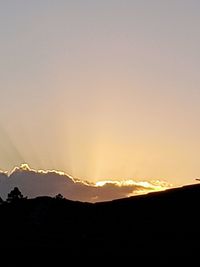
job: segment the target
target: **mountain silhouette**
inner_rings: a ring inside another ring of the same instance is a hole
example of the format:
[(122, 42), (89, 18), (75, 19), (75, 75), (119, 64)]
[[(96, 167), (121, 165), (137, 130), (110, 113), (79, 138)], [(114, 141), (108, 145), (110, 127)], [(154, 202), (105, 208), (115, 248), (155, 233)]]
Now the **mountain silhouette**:
[(167, 261), (171, 256), (193, 251), (199, 246), (200, 240), (200, 184), (196, 184), (170, 189), (165, 191), (105, 202), (93, 203), (75, 201), (67, 200), (60, 195), (55, 197), (39, 197), (32, 199), (27, 199), (23, 197), (11, 202), (3, 202), (0, 206), (0, 229), (2, 229), (0, 247), (9, 251), (17, 251), (15, 250), (28, 251), (63, 251), (69, 255), (75, 254), (78, 255), (110, 255), (134, 255), (135, 261), (140, 257), (156, 257), (157, 261), (164, 259)]

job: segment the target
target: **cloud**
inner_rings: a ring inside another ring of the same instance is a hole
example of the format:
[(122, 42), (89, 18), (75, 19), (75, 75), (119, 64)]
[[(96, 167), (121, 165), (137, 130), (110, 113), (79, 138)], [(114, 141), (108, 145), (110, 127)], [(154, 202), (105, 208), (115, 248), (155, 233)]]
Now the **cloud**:
[(132, 180), (112, 181), (100, 181), (96, 183), (93, 183), (74, 178), (62, 172), (55, 171), (33, 170), (27, 164), (23, 164), (19, 167), (14, 168), (11, 173), (5, 172), (0, 172), (0, 196), (4, 199), (6, 199), (8, 193), (17, 185), (24, 196), (31, 198), (39, 196), (54, 196), (60, 193), (67, 199), (91, 202), (96, 202), (112, 200), (150, 192), (164, 190), (170, 187), (170, 185), (164, 181), (143, 181), (137, 182)]

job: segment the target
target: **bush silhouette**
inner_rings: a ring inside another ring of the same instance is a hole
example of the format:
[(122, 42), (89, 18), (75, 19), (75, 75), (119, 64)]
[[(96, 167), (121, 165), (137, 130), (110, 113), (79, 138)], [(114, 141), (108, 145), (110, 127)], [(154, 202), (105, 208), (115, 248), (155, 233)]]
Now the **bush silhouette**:
[(24, 198), (22, 194), (18, 188), (19, 187), (14, 187), (14, 188), (9, 194), (8, 192), (7, 202), (13, 202)]

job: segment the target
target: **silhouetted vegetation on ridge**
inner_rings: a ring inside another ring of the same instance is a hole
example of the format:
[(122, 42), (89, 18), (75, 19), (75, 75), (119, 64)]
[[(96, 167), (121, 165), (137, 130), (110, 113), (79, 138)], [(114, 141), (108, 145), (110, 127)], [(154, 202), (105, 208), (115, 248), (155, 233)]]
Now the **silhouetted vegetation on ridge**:
[(99, 251), (102, 253), (115, 253), (125, 251), (131, 253), (136, 250), (139, 254), (141, 249), (149, 253), (155, 250), (161, 253), (161, 249), (170, 251), (171, 247), (178, 248), (184, 248), (188, 243), (193, 246), (199, 244), (200, 240), (200, 215), (199, 211), (200, 197), (200, 185), (198, 184), (169, 190), (112, 201), (93, 204), (67, 200), (61, 194), (54, 197), (47, 197), (43, 196), (32, 199), (24, 198), (20, 191), (15, 188), (9, 195), (8, 202), (4, 202), (0, 207), (0, 229), (4, 229), (1, 238), (1, 246), (9, 248), (51, 249), (54, 248), (64, 249), (69, 252), (75, 250), (83, 253)]
[(21, 199), (24, 199), (24, 197), (18, 188), (19, 187), (14, 187), (14, 188), (9, 194), (8, 192), (7, 202), (15, 202)]

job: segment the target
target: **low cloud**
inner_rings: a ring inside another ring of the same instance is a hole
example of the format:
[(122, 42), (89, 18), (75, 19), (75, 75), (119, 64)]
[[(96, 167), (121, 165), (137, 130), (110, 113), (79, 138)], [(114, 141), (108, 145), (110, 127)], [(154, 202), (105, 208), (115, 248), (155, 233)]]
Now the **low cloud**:
[(32, 198), (39, 196), (55, 196), (60, 193), (67, 199), (91, 202), (109, 201), (110, 200), (117, 199), (150, 192), (164, 190), (170, 187), (170, 185), (164, 181), (141, 181), (139, 182), (131, 180), (115, 181), (100, 181), (96, 183), (93, 183), (76, 179), (62, 172), (54, 171), (32, 170), (27, 164), (23, 164), (19, 167), (16, 167), (10, 174), (7, 172), (0, 172), (0, 195), (3, 199), (7, 199), (7, 194), (15, 187), (19, 188), (23, 195)]

